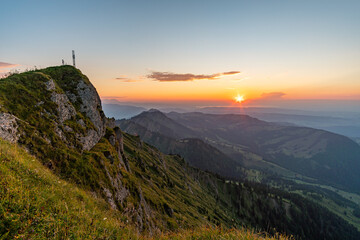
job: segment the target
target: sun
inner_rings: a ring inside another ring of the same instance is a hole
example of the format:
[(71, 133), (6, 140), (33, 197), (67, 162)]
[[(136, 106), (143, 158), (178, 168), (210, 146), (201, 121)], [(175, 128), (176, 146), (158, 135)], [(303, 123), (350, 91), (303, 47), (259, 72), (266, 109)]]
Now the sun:
[(235, 98), (235, 102), (240, 103), (244, 101), (245, 99), (243, 95), (241, 95), (237, 94), (239, 95), (235, 96), (234, 100)]

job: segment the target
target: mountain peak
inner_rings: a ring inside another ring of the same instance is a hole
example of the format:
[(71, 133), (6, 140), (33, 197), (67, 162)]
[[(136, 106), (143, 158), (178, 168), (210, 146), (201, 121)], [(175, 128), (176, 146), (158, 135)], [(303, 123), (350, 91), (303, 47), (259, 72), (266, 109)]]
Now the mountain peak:
[[(7, 121), (17, 119), (16, 123), (20, 129), (28, 129), (40, 139), (48, 144), (52, 145), (58, 142), (73, 147), (81, 145), (83, 150), (90, 150), (100, 139), (105, 133), (106, 118), (102, 110), (100, 98), (95, 88), (86, 76), (81, 73), (81, 71), (71, 66), (59, 66), (17, 74), (13, 75), (1, 80), (0, 99), (1, 106), (0, 112), (11, 114), (6, 117)], [(14, 136), (13, 139), (17, 139), (22, 143), (28, 138), (29, 132), (23, 131), (13, 131)], [(38, 116), (41, 116), (41, 121), (38, 120)]]
[(157, 112), (158, 113), (162, 113), (160, 110), (153, 108), (150, 109), (146, 112), (151, 112), (152, 113)]

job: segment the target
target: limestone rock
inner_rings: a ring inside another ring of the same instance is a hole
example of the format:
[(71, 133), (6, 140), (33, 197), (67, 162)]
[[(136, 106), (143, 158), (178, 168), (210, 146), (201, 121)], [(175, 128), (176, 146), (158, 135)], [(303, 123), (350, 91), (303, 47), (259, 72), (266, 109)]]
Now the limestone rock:
[(69, 99), (68, 98), (65, 94), (61, 94), (54, 92), (52, 92), (51, 99), (54, 102), (58, 105), (57, 110), (60, 123), (62, 123), (67, 120), (76, 115), (76, 111), (74, 107), (69, 103)]
[(17, 118), (14, 116), (8, 113), (0, 113), (0, 138), (9, 141), (13, 143), (17, 142), (18, 138), (19, 138), (17, 128), (18, 130)]
[(80, 138), (80, 141), (83, 145), (83, 150), (89, 150), (105, 135), (106, 125), (106, 119), (105, 115), (102, 110), (101, 101), (99, 96), (94, 86), (89, 82), (85, 82), (85, 79), (80, 79), (77, 85), (76, 90), (77, 94), (76, 95), (72, 92), (66, 92), (67, 96), (73, 104), (78, 103), (80, 112), (90, 119), (94, 126), (95, 130), (91, 129), (87, 131), (87, 135)]
[(56, 86), (54, 80), (50, 79), (49, 81), (45, 83), (46, 87), (47, 90), (52, 92), (51, 95), (51, 100), (58, 105), (57, 110), (60, 123), (62, 123), (67, 120), (76, 115), (76, 111), (75, 109), (70, 102), (68, 98), (65, 94), (58, 93), (54, 90), (56, 90)]
[(88, 133), (84, 136), (79, 136), (79, 139), (81, 143), (83, 146), (83, 150), (87, 150), (87, 151), (91, 149), (91, 148), (97, 144), (101, 137), (98, 132), (92, 129), (90, 129), (86, 132)]

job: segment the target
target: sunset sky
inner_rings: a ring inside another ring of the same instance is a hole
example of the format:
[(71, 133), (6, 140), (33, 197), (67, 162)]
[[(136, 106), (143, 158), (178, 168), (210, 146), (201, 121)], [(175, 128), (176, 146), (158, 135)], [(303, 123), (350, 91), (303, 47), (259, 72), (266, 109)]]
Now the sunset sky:
[(167, 101), (219, 101), (232, 103), (235, 96), (239, 94), (249, 101), (259, 101), (309, 99), (323, 99), (360, 101), (360, 1), (340, 0), (297, 0), (231, 1), (191, 0), (171, 1), (167, 0), (141, 1), (134, 0), (124, 1), (67, 1), (2, 1), (0, 9), (0, 31), (1, 35), (0, 54), (0, 75), (14, 68), (20, 69), (60, 65), (62, 59), (71, 64), (71, 50), (76, 50), (77, 67), (89, 77), (103, 99), (115, 99), (125, 102)]

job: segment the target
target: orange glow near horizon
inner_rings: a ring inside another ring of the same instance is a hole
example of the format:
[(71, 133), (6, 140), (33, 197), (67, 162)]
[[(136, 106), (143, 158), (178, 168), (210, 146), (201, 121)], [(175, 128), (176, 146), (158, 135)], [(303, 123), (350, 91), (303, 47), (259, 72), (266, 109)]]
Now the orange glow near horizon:
[[(104, 81), (96, 80), (95, 85), (99, 91), (99, 95), (104, 99), (117, 99), (123, 102), (135, 101), (136, 102), (147, 102), (151, 101), (164, 102), (218, 101), (245, 105), (259, 100), (266, 101), (286, 101), (306, 99), (337, 99), (360, 100), (359, 83), (352, 84), (348, 83), (344, 83), (340, 86), (334, 83), (324, 86), (318, 80), (313, 83), (295, 84), (292, 82), (284, 84), (282, 79), (270, 82), (265, 78), (251, 78), (253, 81), (244, 80), (238, 81), (231, 78), (212, 80), (208, 80), (168, 82), (161, 82), (144, 79), (138, 82)], [(242, 100), (236, 95), (243, 96)]]

